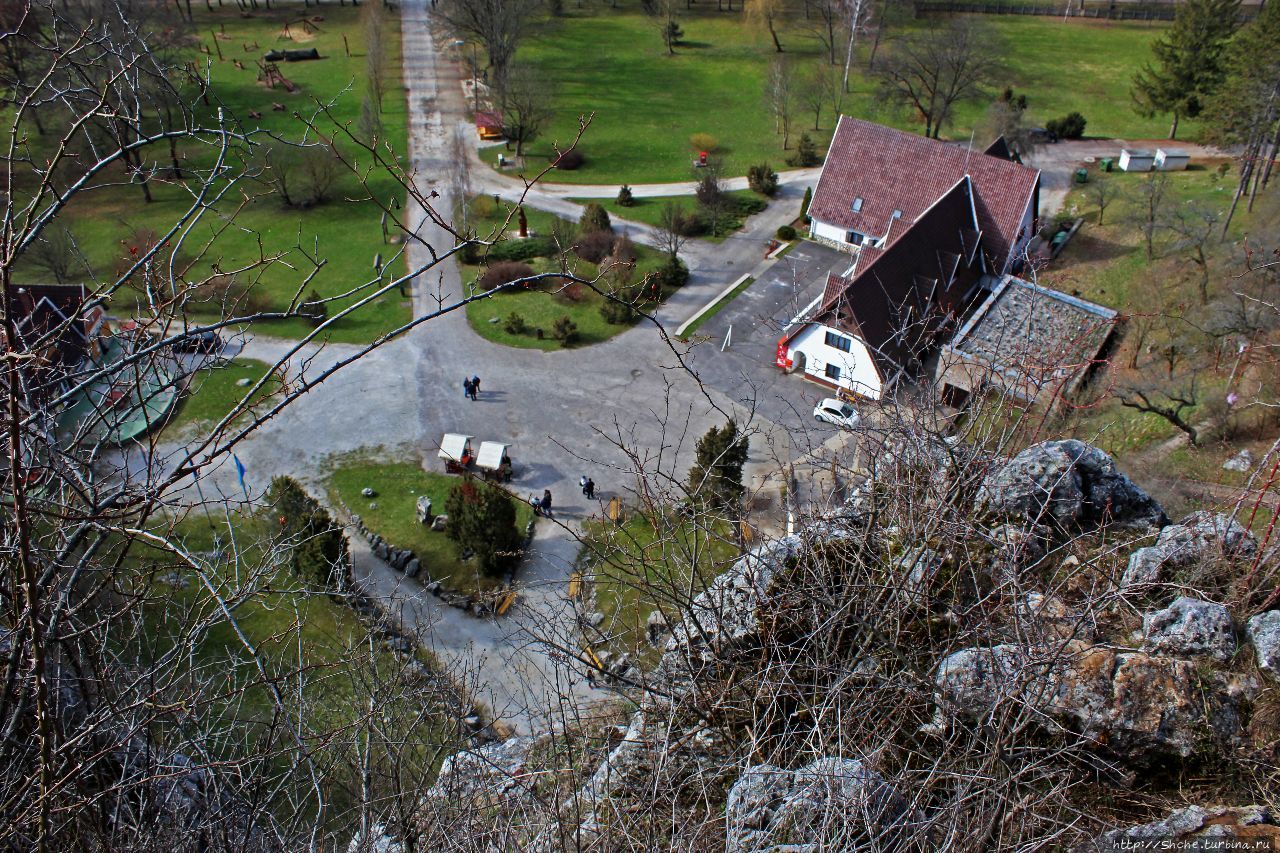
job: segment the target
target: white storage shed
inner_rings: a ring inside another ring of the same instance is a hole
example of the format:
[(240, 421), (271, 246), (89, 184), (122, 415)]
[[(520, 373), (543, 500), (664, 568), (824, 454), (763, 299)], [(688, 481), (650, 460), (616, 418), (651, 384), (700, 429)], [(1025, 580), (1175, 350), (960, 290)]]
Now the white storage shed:
[(1186, 151), (1178, 149), (1167, 149), (1161, 148), (1157, 150), (1154, 162), (1154, 169), (1161, 171), (1175, 171), (1186, 170), (1189, 164), (1190, 156)]
[(1121, 170), (1127, 172), (1148, 172), (1152, 170), (1155, 162), (1155, 155), (1150, 150), (1138, 149), (1123, 149), (1120, 156), (1118, 165)]

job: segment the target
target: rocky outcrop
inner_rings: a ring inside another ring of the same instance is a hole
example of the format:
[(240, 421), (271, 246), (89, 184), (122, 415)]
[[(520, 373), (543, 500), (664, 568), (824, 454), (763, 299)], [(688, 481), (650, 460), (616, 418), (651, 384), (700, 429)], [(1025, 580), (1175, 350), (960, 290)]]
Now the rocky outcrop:
[[(1208, 850), (1213, 849), (1274, 849), (1280, 845), (1280, 829), (1267, 808), (1259, 805), (1219, 806), (1192, 806), (1175, 810), (1163, 819), (1135, 826), (1110, 831), (1087, 843), (1075, 848), (1075, 853), (1089, 853), (1130, 849)], [(1240, 847), (1217, 847), (1214, 842), (1249, 840), (1258, 846)]]
[(978, 499), (980, 505), (1000, 516), (1022, 522), (1053, 522), (1060, 526), (1107, 523), (1133, 527), (1159, 526), (1168, 521), (1161, 506), (1115, 467), (1114, 461), (1104, 452), (1077, 440), (1046, 441), (1028, 448), (991, 472), (984, 480)]
[(1258, 666), (1275, 677), (1280, 678), (1280, 609), (1254, 615), (1247, 623), (1248, 636), (1256, 651)]
[(1203, 655), (1222, 661), (1227, 660), (1234, 654), (1236, 647), (1231, 618), (1227, 608), (1220, 604), (1183, 596), (1176, 599), (1168, 608), (1144, 615), (1143, 630), (1147, 648), (1155, 652), (1178, 655)]
[(981, 722), (997, 712), (1027, 710), (1034, 720), (1043, 716), (1087, 737), (1097, 746), (1139, 766), (1158, 756), (1205, 757), (1239, 737), (1241, 724), (1238, 701), (1253, 694), (1250, 682), (1216, 673), (1202, 673), (1188, 660), (1111, 649), (1073, 641), (1035, 654), (1012, 644), (959, 650), (940, 662), (935, 680), (944, 722), (947, 714)]
[(1121, 589), (1126, 592), (1141, 591), (1144, 587), (1164, 581), (1169, 571), (1194, 565), (1203, 561), (1253, 555), (1257, 553), (1257, 543), (1251, 533), (1238, 522), (1225, 515), (1196, 511), (1180, 521), (1163, 529), (1154, 545), (1138, 549), (1131, 555), (1121, 581)]
[(550, 737), (518, 736), (451, 754), (443, 763), (434, 785), (426, 792), (425, 797), (446, 800), (456, 805), (463, 803), (479, 808), (491, 808), (531, 795), (537, 775), (527, 769), (533, 751), (548, 742)]
[(780, 849), (779, 844), (796, 853), (815, 853), (821, 850), (891, 850), (901, 843), (908, 831), (909, 811), (907, 802), (880, 775), (855, 758), (826, 757), (793, 771), (769, 765), (759, 765), (747, 769), (729, 791), (726, 811), (727, 853), (753, 853)]

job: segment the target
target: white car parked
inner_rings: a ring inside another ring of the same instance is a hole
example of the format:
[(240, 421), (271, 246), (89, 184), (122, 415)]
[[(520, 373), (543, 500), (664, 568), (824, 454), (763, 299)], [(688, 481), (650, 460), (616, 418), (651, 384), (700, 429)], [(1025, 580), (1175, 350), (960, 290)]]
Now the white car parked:
[(835, 398), (825, 398), (815, 408), (813, 412), (815, 419), (840, 427), (849, 428), (856, 426), (860, 421), (860, 414), (848, 403)]

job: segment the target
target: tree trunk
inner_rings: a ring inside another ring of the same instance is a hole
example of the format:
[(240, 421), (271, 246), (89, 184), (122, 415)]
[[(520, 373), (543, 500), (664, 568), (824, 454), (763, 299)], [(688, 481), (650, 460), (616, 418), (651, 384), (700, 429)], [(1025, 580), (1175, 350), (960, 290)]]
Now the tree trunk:
[(179, 179), (183, 177), (182, 169), (179, 163), (177, 151), (177, 139), (174, 137), (169, 137), (169, 149), (173, 171), (172, 174), (175, 179)]
[(1169, 133), (1169, 139), (1174, 141), (1178, 129), (1180, 117), (1178, 113), (1174, 111), (1173, 119)]
[(776, 29), (772, 21), (769, 21), (768, 25), (769, 31), (777, 53), (783, 53), (783, 48), (780, 43)]

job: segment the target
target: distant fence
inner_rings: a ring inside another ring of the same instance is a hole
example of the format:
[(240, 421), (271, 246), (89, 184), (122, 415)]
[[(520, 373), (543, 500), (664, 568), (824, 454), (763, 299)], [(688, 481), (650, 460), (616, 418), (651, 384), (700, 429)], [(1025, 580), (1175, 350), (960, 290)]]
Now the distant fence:
[[(1008, 15), (1025, 15), (1119, 20), (1160, 21), (1173, 21), (1178, 5), (1170, 3), (1156, 4), (1126, 1), (1086, 4), (1075, 3), (1043, 4), (1016, 2), (968, 2), (949, 0), (915, 0), (915, 10), (917, 15), (936, 13), (966, 13)], [(1242, 7), (1238, 16), (1241, 23), (1253, 20), (1257, 15), (1257, 9), (1252, 7)]]

